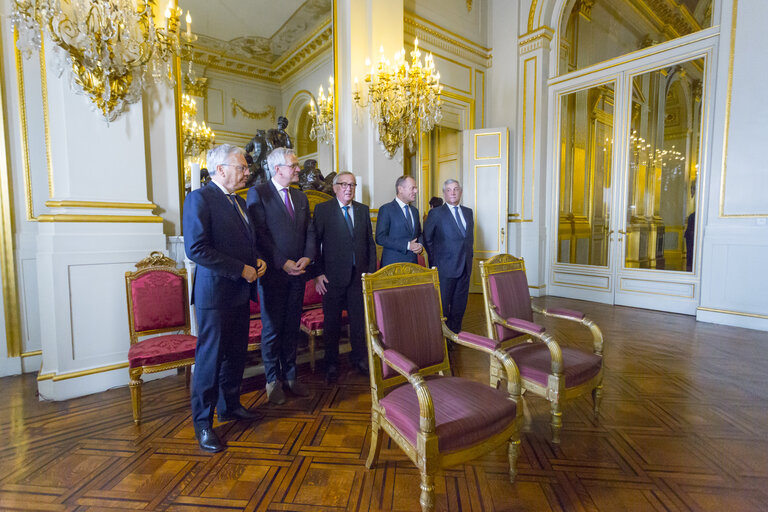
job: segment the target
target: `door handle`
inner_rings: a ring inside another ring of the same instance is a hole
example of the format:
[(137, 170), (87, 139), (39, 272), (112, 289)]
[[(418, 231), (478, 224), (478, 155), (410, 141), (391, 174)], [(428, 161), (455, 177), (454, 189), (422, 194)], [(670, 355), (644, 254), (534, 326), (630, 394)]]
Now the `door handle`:
[(627, 235), (628, 233), (622, 230), (618, 230), (618, 234), (619, 233), (623, 235)]
[(503, 245), (505, 242), (505, 228), (502, 227), (500, 231), (501, 237), (501, 244)]

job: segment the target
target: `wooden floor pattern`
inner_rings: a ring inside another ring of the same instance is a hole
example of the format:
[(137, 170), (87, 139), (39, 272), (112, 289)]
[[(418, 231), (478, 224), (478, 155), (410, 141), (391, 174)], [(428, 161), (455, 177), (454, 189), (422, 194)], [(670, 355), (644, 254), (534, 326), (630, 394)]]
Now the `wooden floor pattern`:
[[(33, 375), (0, 379), (3, 401), (0, 412), (0, 511), (85, 511), (148, 510), (165, 511), (405, 511), (418, 510), (418, 472), (391, 442), (386, 439), (377, 468), (367, 471), (363, 463), (369, 447), (369, 390), (367, 380), (350, 372), (330, 386), (304, 368), (302, 378), (312, 390), (310, 398), (294, 399), (279, 407), (266, 405), (261, 376), (246, 380), (243, 402), (267, 413), (266, 419), (251, 425), (236, 423), (216, 424), (216, 430), (229, 444), (228, 450), (214, 455), (202, 453), (196, 445), (182, 375), (147, 383), (144, 387), (144, 424), (133, 425), (127, 387), (63, 402), (39, 402)], [(515, 485), (508, 482), (505, 449), (440, 474), (436, 480), (438, 510), (463, 511), (745, 511), (768, 510), (768, 359), (767, 333), (696, 322), (692, 317), (548, 297), (540, 304), (585, 310), (602, 327), (606, 340), (605, 393), (599, 418), (593, 419), (589, 398), (578, 399), (566, 405), (561, 446), (549, 442), (548, 404), (534, 396), (526, 399), (528, 419)], [(456, 374), (486, 381), (488, 360), (461, 348), (452, 354)], [(564, 329), (560, 320), (546, 323), (565, 343), (589, 348), (589, 333)], [(478, 296), (472, 296), (465, 327), (476, 332), (484, 330)]]

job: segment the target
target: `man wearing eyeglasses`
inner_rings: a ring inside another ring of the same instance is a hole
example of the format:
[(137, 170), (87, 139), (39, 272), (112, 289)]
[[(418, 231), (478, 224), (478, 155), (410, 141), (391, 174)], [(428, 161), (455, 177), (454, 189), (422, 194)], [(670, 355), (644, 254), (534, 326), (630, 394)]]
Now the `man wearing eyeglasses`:
[(215, 408), (221, 421), (237, 420), (250, 421), (261, 418), (263, 414), (245, 409), (240, 402), (240, 388), (247, 352), (249, 324), (249, 301), (252, 297), (252, 283), (264, 274), (267, 264), (262, 260), (259, 237), (245, 204), (235, 191), (242, 187), (250, 173), (246, 163), (244, 150), (231, 145), (219, 145), (208, 152), (207, 160), (212, 180), (209, 184), (188, 194), (183, 209), (184, 242), (187, 256), (196, 263), (193, 279), (191, 303), (195, 306), (198, 330), (191, 398), (192, 417), (196, 436), (201, 449), (211, 452), (221, 451), (226, 447), (211, 427)]
[(356, 187), (356, 178), (351, 172), (341, 172), (334, 177), (333, 188), (336, 198), (316, 205), (313, 222), (319, 253), (315, 263), (319, 274), (315, 279), (316, 290), (323, 296), (325, 364), (327, 382), (334, 383), (338, 378), (338, 352), (342, 313), (345, 308), (349, 315), (351, 348), (350, 361), (357, 371), (364, 375), (368, 374), (367, 354), (365, 342), (364, 319), (364, 309), (361, 278), (361, 274), (376, 271), (376, 252), (368, 206), (352, 200)]
[(306, 268), (314, 257), (315, 247), (315, 237), (311, 230), (309, 205), (306, 195), (290, 185), (298, 182), (300, 168), (295, 152), (287, 148), (276, 148), (268, 155), (267, 160), (272, 177), (269, 181), (256, 185), (248, 191), (247, 204), (256, 225), (257, 231), (263, 234), (270, 265), (265, 277), (259, 281), (258, 286), (263, 327), (261, 349), (266, 379), (266, 392), (270, 402), (279, 405), (286, 401), (284, 389), (296, 396), (308, 396), (310, 392), (297, 380), (296, 367), (296, 356), (298, 339), (300, 335), (300, 320), (306, 280)]

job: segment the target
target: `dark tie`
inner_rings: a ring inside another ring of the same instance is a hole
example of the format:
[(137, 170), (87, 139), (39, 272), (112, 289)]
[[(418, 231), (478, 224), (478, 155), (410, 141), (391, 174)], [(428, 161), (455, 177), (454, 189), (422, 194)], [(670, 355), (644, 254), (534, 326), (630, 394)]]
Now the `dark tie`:
[(458, 205), (453, 207), (454, 212), (454, 216), (457, 224), (463, 236), (464, 234), (465, 236), (466, 230), (464, 226), (459, 215), (459, 209)]
[(412, 218), (410, 213), (410, 209), (408, 205), (405, 205), (404, 208), (406, 220), (411, 233), (412, 235), (414, 232), (414, 226)]
[(350, 206), (348, 205), (342, 207), (344, 211), (344, 216), (350, 235), (354, 237), (354, 231), (353, 224), (351, 218), (349, 214), (349, 210)]
[(247, 217), (241, 207), (237, 199), (237, 194), (228, 194), (227, 196), (229, 200), (233, 205), (235, 211), (240, 219), (243, 223), (246, 229), (250, 237), (249, 221)]
[(284, 202), (287, 209), (288, 213), (292, 220), (293, 220), (295, 216), (293, 207), (289, 197), (289, 192), (288, 188), (287, 188), (282, 189), (282, 190), (284, 194)]

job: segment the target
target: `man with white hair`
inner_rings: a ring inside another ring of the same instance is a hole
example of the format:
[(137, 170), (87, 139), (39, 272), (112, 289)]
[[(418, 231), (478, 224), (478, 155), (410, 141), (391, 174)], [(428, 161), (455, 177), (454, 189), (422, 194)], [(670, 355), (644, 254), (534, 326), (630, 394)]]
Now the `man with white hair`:
[(250, 173), (243, 148), (225, 144), (208, 151), (207, 162), (212, 181), (187, 195), (183, 211), (184, 244), (187, 256), (196, 263), (192, 289), (192, 301), (196, 311), (198, 330), (191, 398), (192, 417), (196, 436), (201, 449), (211, 452), (221, 451), (226, 447), (212, 428), (213, 412), (217, 410), (220, 421), (240, 420), (249, 421), (261, 418), (263, 414), (245, 409), (240, 402), (240, 389), (247, 352), (249, 325), (249, 301), (252, 296), (252, 284), (266, 272), (266, 265), (261, 256), (257, 231), (243, 200), (234, 192), (243, 186)]

